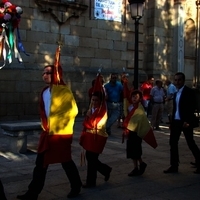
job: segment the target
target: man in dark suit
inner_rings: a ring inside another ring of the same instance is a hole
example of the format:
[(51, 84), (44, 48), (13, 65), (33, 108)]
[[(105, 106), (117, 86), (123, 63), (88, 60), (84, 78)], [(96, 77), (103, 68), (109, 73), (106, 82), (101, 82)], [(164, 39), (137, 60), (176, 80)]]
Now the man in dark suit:
[(195, 108), (195, 94), (193, 90), (185, 85), (185, 75), (181, 72), (179, 72), (175, 74), (175, 78), (174, 82), (177, 88), (177, 92), (175, 94), (173, 101), (173, 108), (172, 119), (170, 127), (170, 162), (171, 166), (166, 170), (164, 170), (164, 173), (174, 173), (178, 172), (179, 161), (178, 144), (179, 139), (181, 134), (181, 132), (183, 132), (189, 148), (191, 151), (195, 159), (197, 169), (193, 172), (199, 174), (200, 174), (200, 151), (193, 138), (193, 123)]

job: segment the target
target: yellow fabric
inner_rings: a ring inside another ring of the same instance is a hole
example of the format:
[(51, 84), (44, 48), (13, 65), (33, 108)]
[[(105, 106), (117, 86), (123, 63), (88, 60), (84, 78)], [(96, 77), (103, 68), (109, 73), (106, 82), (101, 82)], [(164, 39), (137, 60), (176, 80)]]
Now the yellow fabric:
[(92, 129), (86, 129), (86, 133), (87, 132), (94, 134), (97, 134), (104, 137), (108, 137), (108, 134), (106, 133), (106, 129), (107, 115), (107, 111), (98, 123), (96, 128)]
[(73, 95), (70, 89), (65, 85), (53, 85), (51, 89), (51, 93), (52, 97), (51, 99), (50, 114), (48, 119), (49, 129), (49, 135), (69, 135), (73, 134), (73, 130), (74, 122), (75, 118), (78, 113), (78, 109)]
[(142, 106), (140, 102), (138, 107), (135, 111), (130, 120), (128, 124), (127, 129), (131, 131), (137, 132), (137, 135), (142, 138), (144, 138), (149, 131), (151, 127), (145, 113), (143, 106)]

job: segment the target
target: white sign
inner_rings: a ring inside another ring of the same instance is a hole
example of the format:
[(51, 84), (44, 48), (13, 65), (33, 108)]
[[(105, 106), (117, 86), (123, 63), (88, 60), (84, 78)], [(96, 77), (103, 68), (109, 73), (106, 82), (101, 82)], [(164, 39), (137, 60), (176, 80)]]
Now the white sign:
[(122, 20), (122, 0), (95, 0), (94, 9), (94, 15), (95, 19), (100, 19), (116, 21), (121, 22)]

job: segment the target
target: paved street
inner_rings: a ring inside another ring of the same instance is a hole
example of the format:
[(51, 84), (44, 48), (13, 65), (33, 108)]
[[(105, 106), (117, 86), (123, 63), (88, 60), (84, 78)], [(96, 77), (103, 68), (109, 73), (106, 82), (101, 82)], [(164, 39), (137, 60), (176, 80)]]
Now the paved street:
[[(175, 174), (164, 174), (163, 170), (169, 167), (169, 130), (166, 124), (162, 124), (161, 131), (155, 131), (155, 135), (158, 143), (157, 149), (153, 149), (144, 142), (143, 143), (143, 158), (147, 165), (146, 171), (142, 176), (136, 177), (128, 177), (127, 174), (134, 168), (131, 160), (126, 159), (125, 144), (121, 144), (121, 139), (122, 129), (117, 128), (117, 124), (115, 124), (112, 130), (112, 134), (108, 139), (106, 146), (102, 155), (99, 157), (101, 161), (106, 163), (113, 168), (109, 182), (104, 182), (104, 177), (98, 174), (97, 187), (90, 189), (82, 189), (79, 197), (73, 199), (82, 200), (132, 200), (136, 199), (143, 200), (200, 200), (200, 175), (195, 174), (192, 172), (196, 169), (190, 165), (190, 161), (194, 161), (193, 157), (187, 146), (186, 142), (183, 135), (181, 136), (179, 144), (180, 162), (179, 173)], [(17, 195), (25, 192), (32, 177), (32, 172), (36, 155), (36, 151), (39, 135), (37, 134), (28, 137), (28, 147), (29, 151), (25, 154), (11, 154), (7, 148), (5, 135), (0, 134), (0, 176), (3, 183), (8, 200), (15, 200)], [(49, 166), (49, 167), (46, 179), (46, 183), (42, 192), (39, 196), (38, 200), (62, 200), (67, 199), (67, 195), (70, 190), (69, 182), (60, 164), (55, 164)], [(73, 158), (78, 167), (82, 181), (85, 182), (86, 174), (86, 166), (80, 166), (80, 160), (81, 148), (78, 143), (79, 138), (82, 127), (82, 118), (77, 118), (76, 121), (75, 126), (73, 146)], [(200, 131), (198, 130), (195, 135), (195, 140), (200, 148)]]

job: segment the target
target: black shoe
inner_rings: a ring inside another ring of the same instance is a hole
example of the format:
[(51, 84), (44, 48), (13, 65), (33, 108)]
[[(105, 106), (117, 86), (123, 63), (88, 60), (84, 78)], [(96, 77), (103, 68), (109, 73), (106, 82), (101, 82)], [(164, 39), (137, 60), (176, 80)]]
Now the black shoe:
[(139, 174), (142, 175), (144, 172), (147, 166), (147, 164), (143, 162), (140, 164)]
[(140, 175), (139, 172), (138, 168), (135, 168), (135, 169), (131, 171), (131, 172), (127, 175), (131, 177), (132, 176), (136, 176)]
[(82, 187), (85, 188), (91, 188), (96, 187), (96, 184), (91, 184), (85, 183), (87, 184), (83, 184)]
[(18, 194), (17, 199), (24, 200), (37, 200), (38, 199), (38, 195), (31, 194), (28, 192), (23, 195), (19, 195)]
[(178, 167), (176, 166), (171, 166), (168, 168), (169, 169), (162, 171), (167, 174), (168, 173), (177, 173), (178, 171)]
[(80, 188), (78, 189), (71, 189), (71, 190), (67, 196), (69, 198), (73, 198), (79, 195), (79, 194), (81, 190)]
[(112, 170), (111, 166), (107, 175), (106, 174), (104, 180), (107, 182), (109, 180), (111, 171), (112, 171)]

